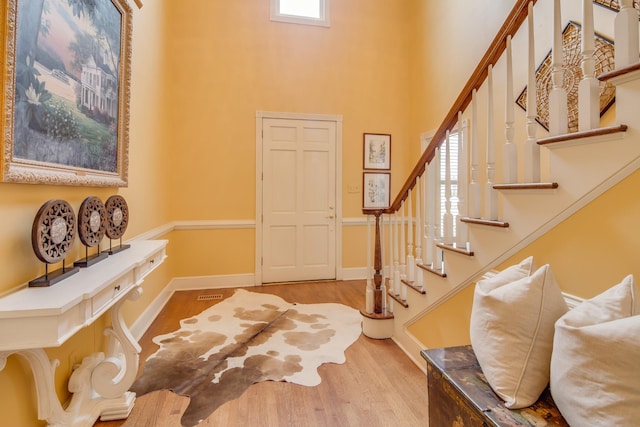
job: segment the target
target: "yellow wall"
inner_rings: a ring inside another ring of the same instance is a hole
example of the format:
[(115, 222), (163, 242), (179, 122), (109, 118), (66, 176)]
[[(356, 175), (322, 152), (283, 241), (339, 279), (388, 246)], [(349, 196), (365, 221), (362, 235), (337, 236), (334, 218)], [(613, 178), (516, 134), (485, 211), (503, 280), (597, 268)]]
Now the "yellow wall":
[[(168, 140), (163, 126), (165, 122), (164, 81), (164, 49), (160, 41), (164, 36), (164, 14), (162, 2), (146, 2), (142, 10), (134, 9), (134, 30), (131, 93), (131, 109), (129, 186), (125, 189), (16, 184), (0, 183), (0, 257), (3, 267), (0, 283), (0, 292), (7, 291), (44, 273), (44, 267), (36, 258), (31, 247), (31, 230), (33, 218), (41, 205), (49, 199), (60, 198), (68, 201), (76, 212), (86, 196), (97, 196), (103, 200), (115, 193), (121, 194), (127, 201), (131, 215), (125, 238), (140, 234), (169, 221), (167, 189), (169, 178), (166, 167), (169, 154), (164, 149)], [(0, 402), (0, 411), (3, 415), (3, 425), (20, 426), (45, 425), (36, 420), (35, 397), (32, 375), (24, 363), (17, 356), (11, 356), (4, 370), (0, 371), (0, 384), (5, 391)], [(66, 383), (72, 363), (78, 362), (86, 355), (105, 349), (103, 331), (107, 319), (101, 319), (93, 325), (81, 331), (61, 347), (47, 352), (51, 358), (59, 359), (61, 364), (56, 373), (56, 389), (64, 400), (66, 393)], [(153, 297), (168, 283), (165, 268), (151, 275), (145, 282), (145, 295), (126, 309), (127, 319), (135, 319)], [(81, 258), (84, 253), (78, 241), (68, 258), (68, 262)], [(0, 0), (4, 16), (8, 0)], [(2, 19), (3, 41), (5, 20)]]
[[(128, 202), (131, 218), (125, 237), (129, 238), (176, 220), (255, 220), (255, 115), (257, 110), (343, 115), (343, 200), (345, 217), (360, 217), (361, 194), (346, 193), (347, 184), (361, 186), (362, 132), (392, 133), (393, 189), (399, 188), (410, 164), (409, 116), (411, 91), (410, 72), (411, 4), (384, 0), (358, 0), (332, 3), (331, 29), (269, 22), (269, 1), (253, 0), (234, 2), (195, 0), (189, 2), (147, 1), (142, 9), (133, 6), (133, 42), (129, 187), (120, 189), (10, 184), (0, 184), (0, 260), (7, 266), (0, 281), (0, 293), (43, 273), (43, 266), (37, 262), (30, 245), (31, 222), (40, 205), (51, 198), (64, 198), (77, 210), (84, 197), (94, 195), (104, 199), (119, 192)], [(143, 297), (124, 306), (127, 321), (136, 319), (173, 277), (254, 273), (255, 230), (250, 229), (175, 231), (163, 237), (169, 239), (168, 260), (145, 281)], [(39, 426), (36, 416), (32, 375), (20, 358), (11, 356), (5, 369), (0, 372), (0, 384), (11, 393), (11, 398), (0, 401), (0, 408), (8, 425)], [(107, 315), (48, 354), (62, 362), (56, 373), (56, 388), (64, 400), (71, 365), (91, 353), (104, 350), (103, 328), (110, 320)], [(363, 248), (366, 241), (362, 227), (348, 227), (343, 249), (345, 266), (364, 266)], [(69, 263), (83, 255), (79, 242), (69, 254)], [(7, 0), (0, 0), (4, 12)]]
[[(269, 21), (269, 1), (251, 0), (236, 2), (192, 0), (187, 8), (180, 2), (167, 2), (168, 13), (172, 18), (168, 24), (167, 50), (172, 59), (167, 73), (170, 83), (167, 88), (172, 110), (171, 145), (174, 173), (171, 187), (173, 216), (177, 219), (253, 219), (255, 214), (255, 116), (257, 110), (301, 113), (343, 114), (343, 154), (344, 216), (360, 215), (361, 196), (347, 194), (346, 185), (362, 185), (362, 132), (392, 133), (392, 168), (401, 177), (409, 161), (406, 152), (410, 89), (409, 76), (409, 31), (406, 24), (412, 13), (403, 3), (383, 0), (354, 0), (347, 2), (331, 2), (331, 28), (288, 24)], [(392, 180), (392, 185), (397, 188), (399, 181)]]
[[(257, 110), (343, 115), (343, 215), (347, 218), (360, 216), (361, 194), (347, 193), (347, 186), (362, 184), (362, 132), (392, 133), (392, 195), (401, 187), (419, 151), (419, 133), (437, 127), (512, 6), (512, 0), (430, 2), (425, 0), (356, 0), (331, 2), (331, 29), (270, 22), (268, 0), (219, 1), (215, 0), (145, 1), (144, 8), (134, 10), (129, 187), (121, 189), (0, 184), (0, 259), (6, 267), (0, 280), (0, 293), (43, 273), (30, 247), (31, 222), (39, 206), (51, 197), (67, 199), (76, 210), (84, 198), (92, 194), (104, 199), (117, 191), (127, 199), (132, 217), (127, 234), (129, 238), (173, 221), (218, 220), (255, 220), (255, 115)], [(135, 320), (173, 277), (253, 273), (255, 231), (249, 228), (234, 230), (180, 230), (169, 233), (168, 260), (145, 281), (143, 297), (126, 305), (126, 320)], [(32, 376), (18, 358), (12, 357), (0, 375), (0, 385), (10, 391), (0, 403), (6, 425), (37, 426)], [(64, 398), (70, 366), (92, 352), (104, 350), (103, 329), (110, 319), (104, 318), (76, 335), (60, 348), (48, 351), (50, 356), (61, 360), (56, 379), (58, 393)], [(365, 263), (365, 227), (343, 227), (343, 267), (362, 267)], [(459, 308), (464, 319), (468, 290), (440, 308), (446, 311), (441, 323), (451, 325)], [(617, 216), (608, 227), (618, 239), (625, 237), (615, 228), (619, 218), (628, 231), (631, 213), (619, 205), (623, 196), (616, 196)], [(619, 190), (621, 195), (638, 187), (637, 175), (632, 183)], [(637, 238), (626, 243), (630, 253), (638, 253)], [(81, 248), (77, 245), (69, 259), (78, 259)], [(429, 329), (430, 318), (422, 327), (415, 325), (420, 331)], [(540, 254), (556, 244), (552, 239)], [(588, 216), (578, 227), (586, 225), (593, 216)], [(602, 215), (606, 208), (586, 215)], [(4, 12), (7, 0), (0, 0)]]

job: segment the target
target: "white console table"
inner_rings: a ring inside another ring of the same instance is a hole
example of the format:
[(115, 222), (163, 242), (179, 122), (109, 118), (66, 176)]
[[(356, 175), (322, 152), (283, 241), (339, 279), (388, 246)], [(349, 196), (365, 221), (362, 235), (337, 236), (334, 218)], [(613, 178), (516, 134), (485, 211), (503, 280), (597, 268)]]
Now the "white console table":
[[(120, 312), (125, 300), (138, 298), (142, 292), (141, 285), (145, 277), (166, 259), (166, 240), (131, 241), (131, 247), (87, 268), (49, 287), (24, 287), (0, 298), (0, 370), (5, 367), (7, 358), (14, 353), (24, 357), (31, 367), (35, 380), (38, 404), (38, 418), (47, 421), (51, 427), (91, 427), (99, 417), (104, 420), (127, 418), (133, 406), (136, 394), (128, 391), (137, 374), (140, 348), (127, 327)], [(109, 309), (113, 325), (104, 332), (112, 338), (107, 353), (96, 353), (83, 359), (81, 365), (74, 370), (69, 380), (69, 387), (72, 397), (66, 408), (60, 403), (55, 391), (54, 374), (58, 362), (49, 360), (43, 348), (60, 346), (79, 330), (91, 324)]]

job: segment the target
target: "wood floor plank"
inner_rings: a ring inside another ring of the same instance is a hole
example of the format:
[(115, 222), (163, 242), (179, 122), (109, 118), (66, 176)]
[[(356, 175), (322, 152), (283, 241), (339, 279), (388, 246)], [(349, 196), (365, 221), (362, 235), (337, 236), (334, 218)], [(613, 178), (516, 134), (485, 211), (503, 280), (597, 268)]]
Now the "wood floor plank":
[[(323, 382), (318, 386), (309, 387), (283, 382), (263, 382), (252, 385), (238, 398), (224, 404), (199, 425), (203, 427), (224, 426), (248, 427), (253, 426), (341, 426), (348, 427), (355, 426), (378, 427), (426, 426), (428, 417), (426, 377), (391, 340), (373, 340), (362, 335), (346, 352), (346, 364), (324, 364), (318, 369)], [(272, 293), (290, 302), (307, 303), (338, 302), (361, 310), (364, 305), (365, 281), (332, 281), (324, 282), (272, 285), (248, 288), (252, 292)], [(217, 289), (204, 291), (183, 291), (175, 293), (140, 341), (141, 348), (141, 366), (147, 357), (158, 349), (151, 340), (155, 336), (179, 329), (179, 320), (199, 313), (221, 300), (197, 301), (198, 294), (222, 294), (224, 298), (231, 296), (235, 289)], [(188, 398), (165, 391), (138, 397), (128, 421), (97, 422), (94, 427), (179, 427), (180, 415), (176, 415), (176, 410), (183, 412), (187, 405)]]

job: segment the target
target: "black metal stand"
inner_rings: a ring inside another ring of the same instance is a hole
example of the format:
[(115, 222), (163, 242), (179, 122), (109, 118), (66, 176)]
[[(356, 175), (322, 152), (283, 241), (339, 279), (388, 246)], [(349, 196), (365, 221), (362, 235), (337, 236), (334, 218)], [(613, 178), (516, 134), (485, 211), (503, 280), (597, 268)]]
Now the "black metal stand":
[(122, 238), (120, 237), (118, 246), (112, 247), (112, 242), (111, 238), (109, 241), (110, 243), (109, 252), (108, 250), (109, 255), (112, 255), (124, 250), (130, 248), (130, 245), (126, 244), (122, 245)]
[(45, 263), (45, 275), (39, 277), (29, 282), (29, 287), (46, 287), (51, 286), (76, 273), (79, 271), (79, 267), (65, 268), (65, 262), (63, 261), (62, 268), (54, 271), (50, 273), (48, 270), (49, 264)]
[(109, 253), (104, 252), (100, 252), (100, 249), (98, 245), (98, 252), (90, 256), (88, 254), (88, 247), (85, 247), (85, 258), (82, 259), (75, 262), (73, 266), (80, 267), (84, 267), (82, 268), (88, 267), (107, 258)]

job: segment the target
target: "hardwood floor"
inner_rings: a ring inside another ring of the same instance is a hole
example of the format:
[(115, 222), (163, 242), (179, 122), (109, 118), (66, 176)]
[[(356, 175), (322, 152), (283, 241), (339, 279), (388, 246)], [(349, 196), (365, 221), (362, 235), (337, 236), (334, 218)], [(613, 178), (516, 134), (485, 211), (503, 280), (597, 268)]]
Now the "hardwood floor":
[[(346, 352), (346, 364), (325, 364), (318, 369), (323, 382), (314, 388), (283, 382), (262, 382), (250, 386), (242, 396), (221, 406), (199, 425), (204, 427), (219, 426), (354, 426), (381, 427), (426, 426), (428, 422), (426, 377), (391, 340), (373, 340), (362, 335)], [(247, 288), (249, 291), (275, 294), (290, 302), (309, 303), (338, 302), (361, 310), (364, 304), (364, 281), (341, 281), (275, 285)], [(96, 422), (95, 427), (180, 427), (180, 418), (188, 403), (188, 397), (179, 396), (167, 391), (159, 391), (138, 397), (134, 408), (127, 421)], [(142, 348), (141, 363), (158, 348), (151, 340), (154, 336), (178, 329), (180, 319), (199, 313), (220, 300), (197, 301), (198, 295), (221, 294), (226, 298), (234, 292), (233, 288), (176, 292), (139, 342)]]

